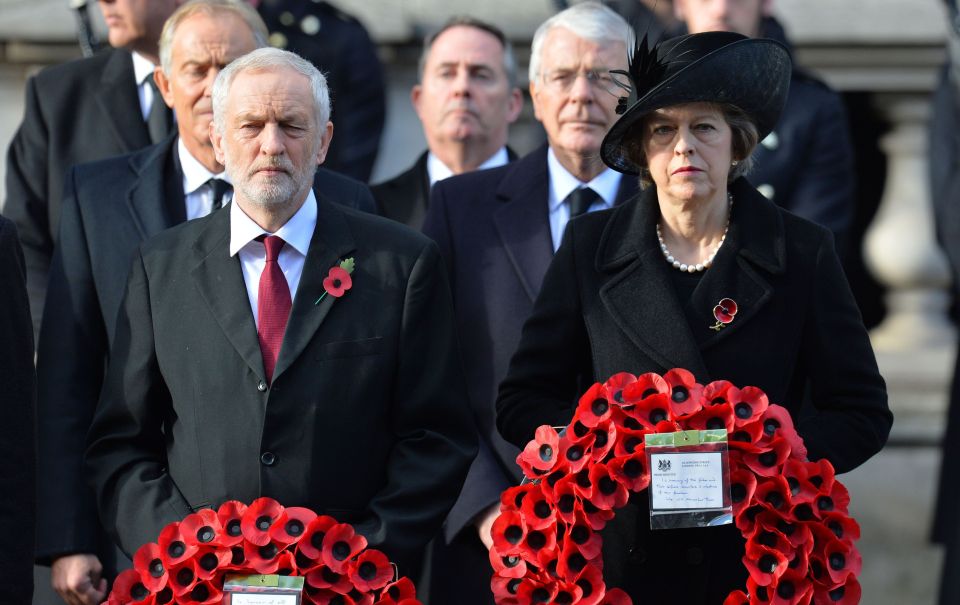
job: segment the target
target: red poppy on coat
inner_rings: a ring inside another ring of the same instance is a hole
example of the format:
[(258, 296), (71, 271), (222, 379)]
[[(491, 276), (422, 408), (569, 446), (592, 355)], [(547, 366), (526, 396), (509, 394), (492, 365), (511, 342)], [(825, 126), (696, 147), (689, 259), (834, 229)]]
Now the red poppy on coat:
[(191, 559), (186, 561), (175, 567), (169, 568), (169, 580), (168, 584), (178, 599), (189, 592), (196, 585), (198, 581), (195, 562)]
[(241, 520), (241, 530), (245, 539), (255, 545), (260, 546), (267, 545), (271, 540), (269, 530), (281, 515), (283, 508), (278, 502), (270, 498), (263, 497), (254, 500), (245, 512)]
[(338, 265), (333, 267), (329, 270), (328, 275), (323, 281), (323, 287), (326, 293), (336, 298), (342, 297), (344, 293), (352, 287), (352, 278), (348, 272)]
[(215, 583), (206, 581), (198, 581), (188, 593), (179, 597), (177, 602), (183, 605), (219, 605), (223, 598), (222, 591), (216, 587)]
[(301, 507), (286, 507), (276, 521), (269, 529), (270, 540), (279, 544), (288, 545), (298, 541), (303, 537), (310, 522), (317, 518), (317, 514), (309, 509)]
[(337, 524), (328, 531), (323, 540), (323, 547), (321, 553), (321, 560), (336, 573), (344, 573), (347, 565), (351, 559), (367, 546), (366, 538), (356, 533), (351, 525), (345, 524)]
[(813, 502), (817, 492), (817, 488), (809, 481), (808, 464), (799, 460), (790, 457), (784, 464), (782, 471), (782, 475), (787, 481), (790, 488), (793, 502)]
[[(566, 532), (563, 538), (565, 545), (568, 540), (575, 545), (588, 560), (593, 561), (599, 557), (602, 549), (602, 539), (600, 535), (590, 527), (585, 515), (582, 511), (577, 513), (577, 518), (575, 522), (566, 526)], [(597, 564), (602, 566), (602, 561), (599, 560)]]
[(819, 492), (828, 493), (833, 489), (833, 485), (835, 481), (835, 471), (831, 463), (825, 459), (821, 459), (815, 462), (807, 462), (808, 480), (817, 488)]
[(762, 505), (780, 513), (784, 514), (791, 508), (792, 504), (791, 494), (789, 485), (786, 479), (782, 476), (778, 476), (770, 477), (759, 481), (755, 493), (754, 500)]
[(349, 575), (345, 573), (340, 574), (323, 565), (318, 565), (307, 573), (305, 577), (306, 583), (315, 588), (333, 592), (339, 594), (347, 594), (354, 587)]
[(330, 516), (320, 515), (315, 518), (308, 523), (302, 537), (296, 547), (298, 554), (312, 561), (320, 561), (322, 553), (323, 541), (328, 531), (337, 524), (336, 520)]
[(772, 587), (761, 585), (754, 581), (753, 576), (748, 576), (746, 584), (747, 584), (747, 592), (751, 597), (751, 605), (762, 605), (770, 603), (773, 593)]
[(160, 548), (161, 557), (166, 568), (169, 570), (181, 564), (193, 556), (197, 549), (197, 547), (188, 543), (185, 538), (180, 532), (179, 523), (175, 522), (167, 525), (161, 532), (158, 538), (158, 544)]
[(507, 489), (502, 493), (500, 498), (502, 511), (519, 511), (522, 505), (522, 501), (530, 491), (541, 489), (539, 485), (534, 483), (525, 483)]
[(607, 522), (614, 518), (615, 514), (613, 510), (599, 509), (588, 500), (582, 502), (583, 508), (583, 513), (590, 527), (597, 531), (601, 530), (605, 527)]
[(371, 592), (385, 587), (394, 577), (394, 570), (389, 560), (383, 552), (375, 549), (367, 549), (359, 555), (355, 561), (351, 564), (349, 577), (356, 589), (362, 592)]
[(120, 573), (115, 580), (111, 596), (116, 595), (120, 602), (124, 603), (144, 601), (151, 595), (151, 591), (143, 584), (141, 576), (137, 570), (129, 569)]
[(780, 467), (785, 461), (790, 454), (790, 445), (786, 440), (780, 437), (776, 437), (768, 443), (766, 451), (756, 452), (743, 452), (743, 462), (758, 475), (762, 477), (771, 477), (779, 474)]
[(734, 410), (735, 422), (738, 427), (751, 422), (758, 420), (769, 407), (769, 401), (765, 393), (756, 387), (751, 386), (747, 386), (739, 389), (739, 398), (732, 402)]
[(575, 582), (579, 588), (580, 586), (582, 596), (578, 605), (596, 605), (602, 601), (605, 591), (605, 586), (601, 569), (602, 565), (602, 560), (595, 563), (589, 563), (579, 575)]
[(635, 382), (624, 387), (623, 394), (625, 401), (634, 404), (638, 403), (648, 397), (657, 394), (662, 394), (669, 395), (671, 392), (671, 387), (663, 377), (653, 372), (640, 375)]
[(750, 600), (747, 594), (742, 591), (738, 590), (737, 591), (731, 592), (726, 598), (723, 603), (723, 605), (750, 605)]
[(639, 421), (633, 417), (634, 409), (628, 413), (624, 412), (622, 417), (615, 420), (615, 425), (617, 433), (613, 451), (615, 456), (628, 456), (638, 452), (642, 454), (644, 446), (644, 436), (648, 433), (654, 432), (652, 428), (644, 428)]
[(730, 474), (730, 487), (731, 501), (734, 515), (739, 516), (752, 500), (757, 487), (757, 476), (747, 468), (736, 468), (736, 470), (732, 470)]
[(491, 528), (491, 535), (493, 540), (494, 548), (499, 556), (519, 554), (522, 542), (526, 534), (526, 526), (523, 516), (520, 511), (502, 511), (495, 520)]
[(576, 473), (583, 469), (591, 459), (592, 448), (594, 439), (594, 435), (588, 431), (585, 435), (579, 438), (572, 436), (565, 435), (560, 438), (560, 459), (570, 473)]
[(788, 562), (788, 568), (790, 561), (794, 559), (795, 550), (785, 535), (775, 529), (775, 527), (771, 527), (758, 521), (755, 525), (753, 531), (746, 541), (746, 545), (745, 549), (750, 550), (751, 545), (756, 545), (775, 550), (784, 555)]
[(553, 550), (556, 546), (556, 527), (552, 526), (539, 530), (528, 529), (521, 544), (521, 557), (530, 563), (537, 565), (539, 562), (538, 556), (541, 552)]
[(521, 507), (521, 514), (528, 530), (537, 530), (556, 525), (556, 513), (554, 508), (542, 490), (535, 490), (530, 492), (523, 500)]
[(615, 405), (607, 398), (607, 391), (603, 385), (599, 383), (594, 383), (580, 398), (573, 418), (580, 421), (585, 427), (592, 428), (598, 424), (610, 418)]
[(730, 404), (739, 399), (739, 390), (731, 382), (724, 380), (717, 380), (704, 385), (702, 393), (704, 407), (708, 407), (713, 405)]
[(218, 519), (224, 531), (217, 536), (218, 542), (227, 546), (232, 546), (240, 543), (243, 538), (241, 526), (241, 520), (248, 506), (238, 501), (227, 501), (222, 504), (217, 511)]
[(274, 574), (279, 568), (278, 554), (282, 546), (270, 541), (263, 545), (258, 545), (245, 540), (243, 544), (244, 552), (248, 565), (259, 574)]
[(548, 472), (557, 464), (560, 452), (560, 438), (555, 429), (547, 425), (542, 425), (536, 429), (534, 440), (530, 441), (515, 460), (528, 478), (535, 478)]
[(219, 538), (224, 532), (217, 512), (210, 509), (202, 509), (185, 517), (180, 524), (180, 532), (187, 543), (199, 546), (219, 542)]
[[(490, 587), (496, 604), (518, 603), (517, 594), (522, 580), (518, 578), (505, 578), (496, 575), (492, 577)], [(382, 605), (388, 605), (394, 601), (386, 601)], [(382, 598), (376, 605), (380, 605), (383, 600)]]
[(532, 605), (542, 603), (551, 603), (556, 595), (558, 587), (557, 582), (536, 582), (530, 581), (521, 583), (517, 595), (518, 602), (524, 605)]
[(788, 568), (778, 580), (775, 585), (769, 587), (770, 597), (769, 604), (774, 605), (809, 605), (813, 595), (813, 586), (803, 575), (794, 570)]
[(852, 542), (860, 538), (860, 526), (855, 520), (844, 513), (840, 512), (830, 512), (822, 515), (822, 526), (831, 532), (838, 539)]
[(599, 509), (608, 510), (613, 510), (623, 507), (629, 499), (629, 493), (625, 486), (614, 477), (611, 470), (607, 465), (598, 463), (589, 469), (589, 475), (593, 488), (593, 494), (589, 501)]
[[(734, 426), (728, 432), (730, 432), (728, 442), (729, 448), (742, 452), (759, 453), (768, 449), (769, 445), (764, 436), (762, 425), (758, 420), (741, 426), (737, 426), (734, 419)], [(722, 406), (715, 406), (706, 409), (723, 408), (729, 408), (726, 404)]]
[(850, 498), (847, 488), (841, 482), (832, 481), (830, 490), (825, 490), (821, 488), (815, 499), (816, 507), (820, 516), (832, 512), (848, 513)]
[(859, 576), (862, 566), (862, 561), (859, 552), (849, 541), (833, 538), (823, 545), (822, 549), (818, 546), (817, 550), (823, 553), (823, 561), (826, 565), (826, 571), (834, 584), (845, 582), (848, 575), (853, 574)]
[(226, 567), (230, 565), (232, 558), (232, 550), (228, 547), (222, 546), (215, 544), (201, 545), (192, 559), (197, 563), (194, 567), (198, 580), (205, 581), (211, 580), (214, 576), (223, 571)]
[(574, 514), (576, 510), (583, 510), (580, 502), (581, 498), (579, 488), (576, 482), (578, 477), (571, 475), (567, 475), (559, 480), (550, 494), (558, 518), (568, 524), (573, 522), (575, 518)]
[(406, 577), (402, 577), (395, 581), (387, 584), (381, 594), (381, 600), (388, 599), (387, 603), (399, 603), (408, 599), (414, 599), (416, 595), (415, 587), (412, 581)]
[(752, 579), (759, 585), (768, 586), (776, 581), (786, 571), (789, 561), (783, 553), (755, 542), (748, 542), (742, 560)]
[(607, 465), (613, 478), (631, 492), (638, 492), (648, 488), (650, 481), (650, 475), (646, 466), (646, 460), (644, 450), (642, 449), (634, 454), (625, 456), (618, 456), (612, 459)]
[(836, 586), (826, 587), (814, 584), (813, 605), (856, 605), (860, 603), (861, 593), (861, 587), (855, 575), (850, 574), (843, 583)]
[(617, 430), (613, 419), (607, 419), (591, 429), (592, 437), (591, 460), (594, 464), (603, 461), (613, 449), (617, 440)]
[(617, 587), (606, 592), (603, 598), (599, 603), (599, 605), (632, 605), (632, 602), (629, 596), (622, 590)]
[(668, 371), (663, 377), (670, 387), (670, 403), (673, 417), (685, 416), (700, 410), (703, 406), (703, 386), (698, 384), (693, 374), (687, 370), (680, 368), (675, 368)]
[(520, 554), (512, 555), (500, 555), (495, 549), (491, 549), (488, 554), (488, 557), (495, 574), (502, 577), (517, 578), (524, 578), (527, 574), (527, 566), (526, 562)]
[(631, 416), (639, 421), (642, 429), (655, 429), (660, 422), (672, 420), (672, 406), (669, 394), (663, 393), (658, 393), (649, 396), (638, 402), (630, 413)]
[(157, 592), (167, 585), (168, 578), (168, 574), (162, 558), (160, 548), (157, 543), (148, 543), (140, 547), (135, 553), (133, 559), (134, 569), (138, 571), (143, 585), (151, 592)]
[(564, 534), (562, 542), (558, 545), (556, 575), (558, 579), (570, 582), (574, 581), (579, 575), (592, 560), (581, 551), (577, 544), (570, 539), (569, 534)]
[(778, 437), (786, 440), (790, 445), (795, 457), (802, 460), (807, 459), (807, 451), (802, 439), (796, 431), (792, 418), (786, 409), (778, 405), (770, 405), (759, 418), (764, 430), (763, 442), (767, 443)]
[(723, 429), (731, 433), (735, 430), (732, 406), (728, 403), (707, 406), (686, 418), (686, 426), (691, 430)]
[(637, 377), (627, 372), (623, 372), (612, 375), (603, 385), (606, 392), (607, 399), (619, 405), (624, 405), (625, 402), (623, 390), (629, 385), (637, 381)]
[(556, 593), (551, 603), (562, 604), (578, 603), (582, 605), (582, 589), (576, 584), (571, 581), (569, 582), (558, 582)]
[(714, 317), (720, 324), (728, 324), (733, 321), (734, 318), (738, 311), (738, 307), (736, 302), (729, 298), (722, 298), (713, 310)]

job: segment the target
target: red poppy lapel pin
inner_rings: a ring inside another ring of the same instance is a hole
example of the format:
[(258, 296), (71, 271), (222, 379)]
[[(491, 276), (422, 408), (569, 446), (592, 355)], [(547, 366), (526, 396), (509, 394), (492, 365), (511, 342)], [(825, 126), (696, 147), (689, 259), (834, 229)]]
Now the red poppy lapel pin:
[(719, 332), (724, 327), (732, 322), (738, 311), (738, 307), (736, 302), (729, 298), (722, 298), (712, 311), (717, 322), (709, 328)]
[(353, 256), (342, 261), (337, 265), (330, 268), (328, 275), (323, 281), (323, 285), (325, 292), (316, 300), (315, 305), (319, 305), (320, 303), (328, 294), (335, 298), (339, 298), (343, 296), (345, 292), (352, 288), (352, 280), (351, 275), (355, 267)]

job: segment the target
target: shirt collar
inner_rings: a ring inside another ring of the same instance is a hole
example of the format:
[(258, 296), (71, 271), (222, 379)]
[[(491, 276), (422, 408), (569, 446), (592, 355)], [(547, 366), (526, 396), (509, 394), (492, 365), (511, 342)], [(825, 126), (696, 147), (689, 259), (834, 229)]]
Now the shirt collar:
[(138, 85), (143, 84), (148, 77), (152, 77), (156, 66), (148, 59), (142, 55), (136, 52), (132, 52), (133, 64), (135, 79)]
[[(427, 160), (427, 170), (431, 186), (438, 181), (455, 175), (444, 163), (431, 152), (429, 152)], [(502, 147), (483, 163), (478, 166), (476, 170), (480, 170), (498, 167), (509, 163), (509, 156), (506, 147)]]
[(580, 187), (590, 187), (600, 196), (608, 207), (612, 207), (615, 203), (622, 174), (611, 169), (607, 168), (589, 182), (585, 183), (579, 180), (564, 167), (557, 158), (552, 148), (549, 148), (547, 158), (549, 175), (552, 189), (555, 194), (554, 198), (550, 200), (550, 212), (559, 207), (573, 190)]
[(261, 235), (277, 235), (303, 256), (306, 256), (317, 223), (318, 209), (315, 195), (311, 187), (305, 201), (299, 210), (278, 230), (272, 234), (266, 231), (245, 214), (238, 204), (231, 202), (230, 213), (230, 225), (231, 233), (229, 251), (231, 256), (236, 255), (242, 248)]
[(231, 180), (225, 172), (215, 174), (211, 172), (198, 160), (192, 155), (186, 147), (182, 139), (178, 137), (177, 150), (183, 175), (183, 186), (185, 195), (189, 195), (193, 193), (207, 182), (211, 178), (219, 178), (231, 183)]

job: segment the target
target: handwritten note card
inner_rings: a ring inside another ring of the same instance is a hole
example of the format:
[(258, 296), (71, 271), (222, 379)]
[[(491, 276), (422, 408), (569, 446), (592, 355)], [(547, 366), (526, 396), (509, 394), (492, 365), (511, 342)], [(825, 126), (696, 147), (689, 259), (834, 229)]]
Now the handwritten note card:
[(231, 605), (297, 605), (297, 595), (293, 594), (282, 595), (276, 594), (265, 594), (235, 593), (231, 595)]
[(724, 507), (723, 500), (722, 458), (720, 452), (694, 452), (682, 453), (651, 454), (651, 481), (650, 486), (653, 510), (674, 509), (699, 509), (720, 508)]

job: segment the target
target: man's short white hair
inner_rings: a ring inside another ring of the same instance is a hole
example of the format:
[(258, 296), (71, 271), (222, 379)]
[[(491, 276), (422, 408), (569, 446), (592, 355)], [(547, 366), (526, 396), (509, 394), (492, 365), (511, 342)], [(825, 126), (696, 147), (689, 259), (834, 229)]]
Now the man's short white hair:
[(555, 28), (567, 29), (578, 37), (600, 45), (607, 45), (619, 42), (624, 43), (627, 53), (632, 53), (635, 45), (635, 34), (632, 28), (621, 16), (611, 9), (597, 2), (583, 2), (566, 9), (553, 16), (539, 26), (533, 37), (529, 67), (529, 82), (536, 82), (541, 73), (542, 54), (543, 44), (548, 33)]
[(223, 134), (225, 123), (225, 108), (231, 85), (238, 74), (246, 72), (261, 72), (285, 68), (291, 69), (308, 78), (313, 95), (317, 119), (317, 126), (321, 133), (330, 117), (331, 108), (329, 92), (325, 76), (311, 63), (293, 52), (269, 47), (255, 50), (229, 63), (218, 75), (214, 83), (212, 94), (213, 118), (214, 127), (218, 133)]

